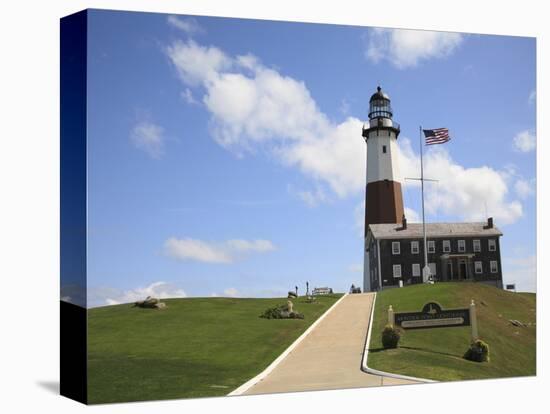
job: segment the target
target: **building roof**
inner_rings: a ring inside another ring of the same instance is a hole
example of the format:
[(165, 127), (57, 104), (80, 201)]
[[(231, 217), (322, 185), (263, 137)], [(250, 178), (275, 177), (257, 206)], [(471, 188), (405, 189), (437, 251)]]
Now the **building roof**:
[[(486, 228), (487, 222), (481, 222), (465, 223), (426, 223), (426, 233), (428, 238), (451, 237), (457, 237), (462, 236), (466, 237), (481, 236), (502, 236), (503, 233), (496, 227)], [(406, 229), (402, 229), (401, 223), (391, 223), (387, 224), (369, 224), (369, 233), (376, 239), (391, 239), (414, 238), (423, 238), (423, 228), (422, 223), (408, 223)]]

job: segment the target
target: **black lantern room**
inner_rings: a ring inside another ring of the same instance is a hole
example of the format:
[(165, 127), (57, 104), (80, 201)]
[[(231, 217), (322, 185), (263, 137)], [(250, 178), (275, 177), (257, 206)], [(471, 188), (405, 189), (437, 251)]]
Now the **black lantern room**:
[(393, 115), (389, 96), (383, 92), (380, 86), (377, 87), (377, 92), (372, 95), (370, 99), (370, 110), (368, 115), (370, 119), (383, 118), (387, 118), (391, 119)]

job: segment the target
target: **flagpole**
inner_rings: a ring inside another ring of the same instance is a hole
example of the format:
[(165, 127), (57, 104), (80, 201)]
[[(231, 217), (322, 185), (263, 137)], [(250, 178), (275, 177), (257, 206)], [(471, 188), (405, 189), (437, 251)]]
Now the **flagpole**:
[(427, 251), (427, 247), (426, 228), (425, 221), (424, 198), (424, 189), (423, 166), (423, 156), (422, 133), (422, 126), (420, 126), (419, 129), (420, 156), (421, 160), (421, 182), (422, 204), (422, 213), (423, 231), (424, 253), (424, 266), (422, 274), (423, 274), (423, 282), (426, 283), (429, 276), (428, 267)]

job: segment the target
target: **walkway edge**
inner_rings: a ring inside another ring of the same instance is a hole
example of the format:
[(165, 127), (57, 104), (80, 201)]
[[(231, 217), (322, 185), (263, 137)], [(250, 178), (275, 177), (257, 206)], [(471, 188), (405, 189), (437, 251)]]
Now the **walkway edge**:
[(274, 370), (279, 363), (281, 363), (284, 358), (293, 351), (300, 342), (326, 317), (348, 294), (346, 293), (339, 299), (328, 309), (305, 331), (278, 357), (262, 372), (237, 388), (228, 394), (226, 396), (237, 396), (242, 394), (262, 380)]
[(365, 372), (371, 374), (386, 377), (420, 382), (427, 383), (435, 383), (439, 381), (422, 378), (412, 377), (378, 370), (368, 367), (367, 363), (368, 359), (368, 354), (372, 331), (372, 327), (374, 318), (374, 313), (377, 295), (375, 291), (369, 322), (369, 326), (363, 356), (361, 369)]

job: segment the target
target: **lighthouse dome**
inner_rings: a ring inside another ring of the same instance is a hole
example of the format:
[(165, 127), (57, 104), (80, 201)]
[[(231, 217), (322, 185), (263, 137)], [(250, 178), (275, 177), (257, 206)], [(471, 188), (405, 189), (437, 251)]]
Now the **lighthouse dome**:
[(377, 90), (371, 97), (369, 103), (370, 108), (369, 113), (369, 119), (380, 118), (387, 118), (391, 119), (393, 114), (392, 110), (389, 96), (383, 92), (380, 86), (378, 85)]
[(384, 92), (382, 90), (380, 86), (377, 87), (377, 92), (374, 93), (371, 97), (369, 102), (372, 102), (376, 100), (385, 100), (390, 101), (390, 99), (388, 95)]

